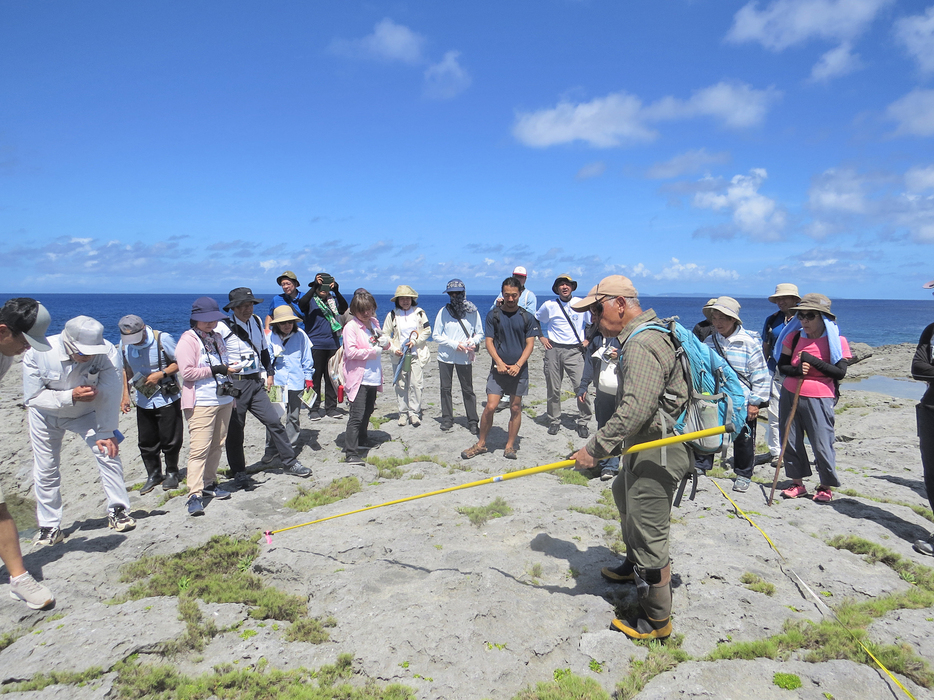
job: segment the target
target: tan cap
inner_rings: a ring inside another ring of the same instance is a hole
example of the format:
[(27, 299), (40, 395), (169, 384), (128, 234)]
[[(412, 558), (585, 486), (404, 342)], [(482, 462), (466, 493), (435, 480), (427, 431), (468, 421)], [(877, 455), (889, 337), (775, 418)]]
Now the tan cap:
[(703, 314), (709, 321), (714, 310), (718, 311), (726, 316), (734, 319), (742, 326), (742, 321), (739, 315), (739, 311), (741, 307), (740, 303), (736, 299), (726, 296), (722, 296), (710, 301), (703, 308)]
[(779, 283), (776, 287), (775, 292), (767, 298), (769, 302), (776, 303), (776, 299), (779, 297), (793, 297), (800, 300), (801, 298), (797, 286), (790, 283)]
[(571, 307), (578, 311), (584, 311), (598, 300), (607, 297), (619, 297), (638, 298), (638, 293), (630, 279), (622, 275), (612, 275), (602, 279), (590, 292), (585, 298), (570, 302)]

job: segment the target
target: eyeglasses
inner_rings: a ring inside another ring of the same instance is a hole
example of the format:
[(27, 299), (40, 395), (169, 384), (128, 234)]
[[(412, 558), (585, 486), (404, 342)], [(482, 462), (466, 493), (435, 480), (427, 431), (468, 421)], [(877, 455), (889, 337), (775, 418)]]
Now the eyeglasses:
[(815, 319), (820, 316), (820, 312), (798, 312), (796, 317), (800, 320), (806, 320), (811, 321)]

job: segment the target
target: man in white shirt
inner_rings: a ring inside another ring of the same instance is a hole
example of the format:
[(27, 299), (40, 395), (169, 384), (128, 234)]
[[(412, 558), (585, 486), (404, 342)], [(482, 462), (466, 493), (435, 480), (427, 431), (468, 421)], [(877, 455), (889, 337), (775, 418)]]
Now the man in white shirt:
[[(40, 304), (31, 298), (15, 298), (7, 301), (0, 310), (0, 380), (6, 374), (13, 362), (14, 357), (33, 347), (38, 351), (45, 352), (51, 349), (44, 336), (51, 319), (48, 311)], [(0, 488), (0, 559), (6, 567), (10, 578), (10, 594), (12, 598), (24, 601), (30, 609), (42, 609), (52, 606), (56, 600), (48, 588), (34, 579), (24, 567), (17, 528), (6, 506), (2, 488)]]
[(34, 483), (39, 531), (35, 544), (53, 545), (63, 540), (60, 459), (62, 440), (66, 430), (81, 436), (95, 455), (108, 504), (108, 526), (119, 532), (133, 530), (136, 524), (128, 512), (129, 506), (122, 462), (118, 456), (120, 436), (117, 430), (123, 389), (120, 352), (114, 345), (103, 338), (103, 325), (95, 319), (80, 315), (67, 322), (62, 334), (48, 338), (51, 349), (47, 352), (27, 351), (23, 360), (23, 380), (24, 402), (28, 410), (30, 438), (34, 455)]
[[(561, 417), (561, 386), (564, 375), (569, 378), (572, 390), (575, 394), (580, 383), (585, 364), (584, 350), (588, 344), (585, 334), (585, 326), (590, 323), (590, 312), (575, 311), (570, 305), (573, 293), (579, 285), (567, 273), (555, 278), (552, 289), (558, 298), (544, 302), (534, 315), (542, 327), (541, 344), (545, 348), (544, 363), (544, 372), (546, 383), (547, 410), (550, 420), (549, 435), (555, 435), (560, 431)], [(587, 438), (589, 434), (588, 423), (592, 415), (592, 411), (589, 399), (585, 393), (583, 400), (576, 401), (579, 413), (577, 420), (577, 431), (580, 438)]]
[(239, 391), (231, 417), (226, 444), (226, 453), (231, 474), (237, 487), (250, 488), (251, 480), (247, 473), (244, 451), (244, 425), (247, 411), (253, 414), (269, 431), (270, 440), (287, 472), (295, 476), (308, 477), (313, 471), (299, 462), (287, 437), (284, 426), (269, 399), (265, 389), (274, 384), (274, 371), (267, 339), (260, 318), (253, 313), (254, 305), (264, 301), (254, 297), (250, 288), (240, 287), (229, 292), (229, 302), (223, 309), (234, 313), (216, 328), (225, 339), (229, 364), (243, 368), (238, 373), (228, 375)]

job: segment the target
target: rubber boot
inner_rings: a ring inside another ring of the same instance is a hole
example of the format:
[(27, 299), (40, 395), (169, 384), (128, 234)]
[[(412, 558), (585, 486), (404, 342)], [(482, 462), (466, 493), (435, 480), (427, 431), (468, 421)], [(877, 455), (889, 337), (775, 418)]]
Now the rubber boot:
[(635, 568), (635, 579), (641, 612), (635, 619), (624, 621), (614, 619), (611, 624), (612, 628), (622, 632), (632, 639), (665, 639), (673, 633), (670, 618), (672, 600), (671, 595), (671, 586), (670, 563), (661, 569), (645, 569)]
[(147, 480), (140, 489), (139, 494), (144, 495), (150, 492), (159, 484), (163, 482), (161, 464), (157, 456), (155, 460), (149, 460), (149, 463), (144, 463), (148, 476)]
[(635, 563), (627, 557), (623, 564), (615, 568), (605, 567), (601, 569), (601, 574), (608, 582), (621, 584), (626, 583), (635, 583), (635, 578), (634, 569)]

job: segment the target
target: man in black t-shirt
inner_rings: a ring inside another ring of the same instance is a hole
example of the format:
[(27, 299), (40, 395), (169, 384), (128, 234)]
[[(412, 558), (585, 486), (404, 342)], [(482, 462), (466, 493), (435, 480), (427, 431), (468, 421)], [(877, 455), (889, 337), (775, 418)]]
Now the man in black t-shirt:
[(492, 425), (494, 414), (502, 396), (510, 395), (510, 413), (507, 442), (504, 449), (504, 456), (508, 459), (517, 459), (514, 445), (521, 423), (522, 397), (528, 393), (528, 360), (534, 347), (534, 339), (540, 335), (539, 326), (533, 315), (518, 306), (521, 284), (513, 277), (508, 277), (501, 285), (503, 304), (489, 312), (486, 319), (486, 348), (492, 359), (492, 365), (487, 384), (487, 400), (480, 422), (478, 443), (461, 453), (462, 459), (468, 459), (489, 451), (484, 443)]

